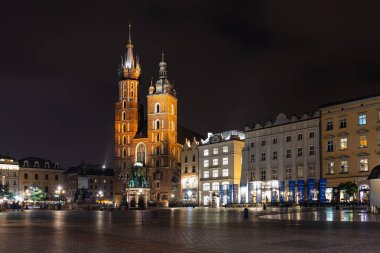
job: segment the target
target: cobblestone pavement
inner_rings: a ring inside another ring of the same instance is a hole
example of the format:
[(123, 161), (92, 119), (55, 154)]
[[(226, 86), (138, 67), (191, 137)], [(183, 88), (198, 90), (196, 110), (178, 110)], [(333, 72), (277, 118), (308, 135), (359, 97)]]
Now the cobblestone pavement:
[[(353, 221), (349, 222), (331, 221), (314, 221), (306, 219), (268, 219), (270, 215), (288, 212), (280, 209), (263, 211), (250, 210), (249, 219), (244, 219), (242, 215), (242, 209), (180, 208), (178, 209), (156, 209), (144, 211), (54, 211), (31, 210), (22, 212), (12, 212), (0, 213), (0, 252), (132, 252), (203, 252), (207, 253), (216, 252), (317, 252), (380, 252), (379, 238), (380, 234), (380, 224), (375, 222), (367, 222)], [(338, 217), (342, 211), (328, 209), (317, 212), (323, 213), (328, 211), (334, 213), (334, 217)], [(301, 213), (301, 217), (307, 217), (307, 213)]]

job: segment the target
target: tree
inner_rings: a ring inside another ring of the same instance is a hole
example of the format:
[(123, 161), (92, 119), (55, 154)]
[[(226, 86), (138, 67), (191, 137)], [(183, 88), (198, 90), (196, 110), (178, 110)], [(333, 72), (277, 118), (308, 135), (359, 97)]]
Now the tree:
[(31, 193), (30, 198), (33, 201), (44, 201), (48, 199), (46, 198), (48, 198), (46, 193), (40, 188), (36, 188), (34, 189), (33, 189)]
[(339, 184), (338, 187), (339, 190), (344, 192), (344, 193), (350, 197), (354, 196), (354, 194), (358, 192), (358, 187), (355, 183), (348, 181), (349, 182)]
[(7, 198), (9, 200), (13, 200), (15, 199), (15, 195), (14, 193), (9, 191), (9, 185), (8, 183), (4, 185), (0, 184), (0, 198)]

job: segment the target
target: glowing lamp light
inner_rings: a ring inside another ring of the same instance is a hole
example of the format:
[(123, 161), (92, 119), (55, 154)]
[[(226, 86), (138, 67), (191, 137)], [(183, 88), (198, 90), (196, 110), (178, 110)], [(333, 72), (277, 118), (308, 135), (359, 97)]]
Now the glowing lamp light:
[(189, 197), (192, 196), (192, 191), (190, 190), (186, 192), (188, 193), (187, 194)]

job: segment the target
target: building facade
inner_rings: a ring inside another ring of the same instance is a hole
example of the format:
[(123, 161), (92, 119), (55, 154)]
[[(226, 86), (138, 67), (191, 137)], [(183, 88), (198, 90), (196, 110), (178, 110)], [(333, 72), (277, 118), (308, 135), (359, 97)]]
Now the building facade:
[(269, 121), (264, 125), (257, 124), (252, 128), (246, 128), (245, 135), (246, 135), (243, 156), (243, 165), (242, 186), (245, 190), (243, 196), (242, 201), (247, 203), (284, 202), (300, 203), (307, 199), (310, 202), (317, 200), (319, 193), (319, 183), (321, 184), (323, 194), (325, 182), (320, 182), (320, 171), (319, 134), (320, 122), (319, 111), (310, 117), (306, 113), (299, 119), (296, 115), (288, 119), (286, 115), (282, 113), (277, 116), (274, 122)]
[(240, 185), (242, 169), (242, 153), (244, 145), (244, 140), (245, 136), (243, 132), (233, 130), (215, 134), (209, 133), (206, 140), (201, 140), (201, 145), (198, 147), (199, 151), (199, 204), (203, 206), (209, 206), (216, 207), (228, 204), (240, 203)]
[(19, 169), (19, 165), (16, 159), (7, 155), (1, 155), (0, 158), (0, 183), (3, 188), (7, 185), (8, 185), (9, 192), (14, 193), (12, 194), (18, 195), (19, 193), (18, 185)]
[(63, 187), (64, 183), (64, 170), (58, 162), (53, 162), (43, 158), (29, 157), (19, 160), (20, 167), (18, 180), (19, 192), (20, 196), (24, 195), (25, 198), (29, 192), (34, 188), (40, 188), (45, 191), (50, 199), (53, 199), (55, 192), (59, 186)]
[(357, 184), (359, 188), (359, 193), (353, 198), (360, 201), (368, 201), (369, 183), (367, 179), (370, 173), (371, 169), (380, 164), (380, 96), (376, 95), (347, 101), (333, 103), (325, 105), (320, 108), (321, 114), (322, 162), (322, 176), (327, 179), (327, 198), (333, 201), (341, 201), (345, 196), (337, 190), (338, 185), (349, 181)]
[(191, 141), (186, 139), (182, 149), (181, 158), (181, 199), (189, 202), (198, 204), (198, 194), (199, 172), (199, 152), (198, 148), (200, 143), (195, 138)]
[(115, 204), (119, 205), (125, 202), (125, 197), (126, 183), (131, 176), (133, 166), (138, 164), (147, 168), (147, 177), (150, 187), (150, 200), (167, 204), (173, 198), (178, 195), (179, 173), (179, 166), (181, 146), (177, 141), (177, 96), (176, 91), (167, 77), (167, 66), (163, 53), (161, 62), (159, 64), (159, 77), (155, 84), (151, 83), (147, 96), (147, 118), (144, 117), (144, 110), (139, 101), (140, 78), (141, 70), (138, 60), (133, 54), (133, 45), (130, 38), (127, 47), (127, 55), (122, 61), (120, 69), (120, 80), (118, 84), (119, 96), (118, 100), (115, 105), (115, 175), (114, 194)]
[(113, 199), (114, 170), (110, 168), (104, 168), (99, 165), (95, 165), (82, 163), (80, 166), (72, 167), (65, 171), (65, 183), (64, 187), (65, 191), (65, 196), (68, 202), (92, 202), (111, 203)]

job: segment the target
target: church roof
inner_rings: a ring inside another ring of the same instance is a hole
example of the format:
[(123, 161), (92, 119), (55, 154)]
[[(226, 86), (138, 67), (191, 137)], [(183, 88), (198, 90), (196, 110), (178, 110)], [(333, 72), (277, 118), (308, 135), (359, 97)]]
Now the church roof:
[(179, 125), (178, 124), (178, 129), (177, 142), (181, 144), (185, 143), (186, 141), (186, 139), (191, 140), (195, 139), (194, 138), (194, 137), (198, 140), (199, 140), (205, 137), (204, 136), (189, 129), (183, 126)]
[(134, 139), (140, 139), (147, 138), (147, 120), (145, 120), (141, 123), (143, 124), (139, 124), (139, 127), (137, 131), (135, 137), (134, 135)]

